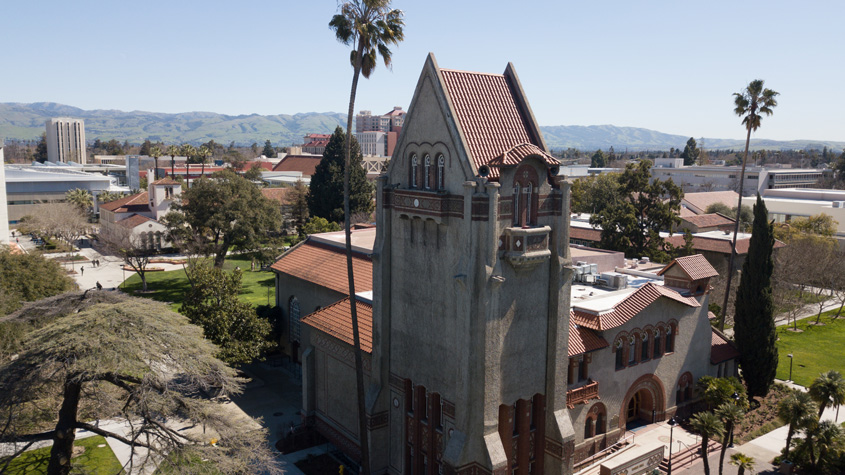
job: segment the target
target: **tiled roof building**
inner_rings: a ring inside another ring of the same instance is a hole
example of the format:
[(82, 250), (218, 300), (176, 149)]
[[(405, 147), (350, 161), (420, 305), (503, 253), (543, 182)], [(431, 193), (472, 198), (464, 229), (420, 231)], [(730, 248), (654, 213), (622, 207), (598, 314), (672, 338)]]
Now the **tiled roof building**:
[[(420, 76), (402, 132), (386, 173), (378, 177), (376, 227), (351, 232), (356, 297), (349, 295), (342, 233), (315, 234), (283, 256), (275, 265), (278, 303), (283, 312), (281, 335), (303, 372), (303, 414), (311, 425), (353, 459), (360, 458), (359, 436), (369, 437), (373, 473), (573, 473), (588, 456), (616, 443), (625, 434), (627, 425), (663, 421), (677, 413), (688, 413), (695, 401), (691, 390), (699, 377), (719, 371), (733, 375), (733, 360), (713, 338), (706, 312), (713, 269), (699, 255), (673, 261), (661, 275), (627, 267), (623, 253), (595, 252), (579, 249), (576, 263), (570, 255), (569, 185), (557, 176), (557, 162), (548, 152), (512, 64), (501, 75), (440, 69), (430, 54)], [(358, 314), (367, 396), (367, 434), (359, 434), (354, 411), (355, 378), (351, 311), (353, 301)], [(709, 355), (715, 344), (719, 362), (689, 355)]]

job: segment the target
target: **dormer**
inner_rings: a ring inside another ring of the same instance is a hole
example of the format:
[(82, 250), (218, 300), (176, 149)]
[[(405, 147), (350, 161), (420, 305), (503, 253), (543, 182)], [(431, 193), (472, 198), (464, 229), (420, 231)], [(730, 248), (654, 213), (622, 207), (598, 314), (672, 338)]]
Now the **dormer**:
[(166, 177), (150, 183), (148, 187), (149, 203), (150, 208), (154, 215), (154, 219), (158, 220), (162, 216), (168, 212), (171, 205), (176, 198), (181, 195), (182, 188), (180, 183), (169, 177)]
[(719, 275), (705, 257), (699, 254), (689, 256), (681, 257), (674, 260), (656, 274), (664, 277), (664, 286), (681, 290), (683, 294), (695, 296), (701, 295), (709, 293), (709, 282), (711, 278)]

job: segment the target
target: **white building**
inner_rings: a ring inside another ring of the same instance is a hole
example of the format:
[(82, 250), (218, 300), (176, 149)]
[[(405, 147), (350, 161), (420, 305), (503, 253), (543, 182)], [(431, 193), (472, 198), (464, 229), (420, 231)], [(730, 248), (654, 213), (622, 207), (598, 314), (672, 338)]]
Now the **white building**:
[(386, 132), (378, 131), (366, 131), (364, 132), (359, 132), (356, 136), (363, 156), (378, 156), (382, 157), (387, 156), (387, 139), (388, 135)]
[(53, 118), (46, 121), (46, 136), (48, 159), (51, 162), (73, 162), (84, 164), (87, 162), (84, 121), (80, 119), (64, 118)]
[[(794, 218), (804, 218), (822, 213), (832, 217), (837, 222), (836, 237), (841, 240), (845, 240), (845, 190), (813, 189), (794, 189), (773, 189), (765, 190), (761, 195), (768, 211), (769, 218), (779, 223), (787, 222)], [(743, 197), (743, 205), (753, 206), (756, 202), (756, 197)]]
[[(738, 191), (741, 166), (677, 166), (680, 159), (658, 159), (655, 165), (651, 170), (652, 178), (665, 181), (671, 179), (686, 192), (700, 192), (734, 190)], [(752, 196), (769, 189), (792, 188), (814, 188), (820, 178), (824, 177), (825, 169), (779, 169), (756, 166), (747, 166), (742, 193), (747, 196)]]
[(0, 245), (9, 243), (10, 232), (9, 227), (8, 209), (7, 202), (6, 191), (5, 168), (4, 159), (3, 142), (0, 140)]

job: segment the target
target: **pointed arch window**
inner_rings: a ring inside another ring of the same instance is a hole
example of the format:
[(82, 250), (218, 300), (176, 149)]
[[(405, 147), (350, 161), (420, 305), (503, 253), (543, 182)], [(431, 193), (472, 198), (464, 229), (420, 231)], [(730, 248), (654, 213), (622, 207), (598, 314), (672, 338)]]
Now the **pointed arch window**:
[(424, 168), (423, 181), (424, 189), (428, 190), (431, 189), (431, 159), (430, 155), (426, 154), (424, 158)]
[(412, 154), (411, 158), (410, 171), (409, 184), (410, 182), (410, 188), (418, 188), (418, 170), (419, 166), (418, 161), (416, 154)]
[(294, 296), (290, 298), (289, 305), (289, 335), (291, 341), (299, 341), (301, 337), (300, 306), (298, 299)]
[(436, 186), (439, 191), (444, 189), (444, 180), (445, 162), (445, 158), (442, 154), (437, 157), (437, 175)]

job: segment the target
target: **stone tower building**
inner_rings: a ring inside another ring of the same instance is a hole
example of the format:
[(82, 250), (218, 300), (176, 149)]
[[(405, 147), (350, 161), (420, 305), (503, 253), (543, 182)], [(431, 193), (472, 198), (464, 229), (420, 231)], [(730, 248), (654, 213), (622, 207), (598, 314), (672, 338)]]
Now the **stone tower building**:
[(433, 55), (428, 55), (388, 171), (379, 178), (377, 196), (377, 233), (373, 253), (373, 351), (367, 398), (374, 473), (569, 473), (575, 436), (566, 405), (571, 278), (569, 251), (569, 186), (557, 177), (558, 161), (550, 155), (512, 64), (500, 75), (440, 69)]

